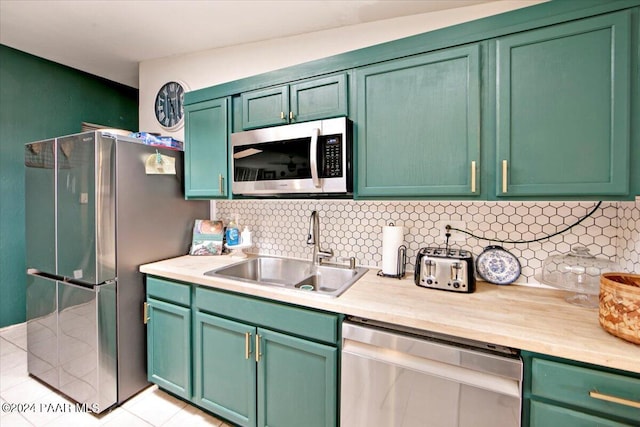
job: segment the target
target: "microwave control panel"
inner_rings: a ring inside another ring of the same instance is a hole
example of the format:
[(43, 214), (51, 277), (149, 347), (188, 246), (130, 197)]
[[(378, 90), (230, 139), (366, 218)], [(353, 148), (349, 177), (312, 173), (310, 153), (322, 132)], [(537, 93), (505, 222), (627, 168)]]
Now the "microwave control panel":
[(332, 135), (318, 138), (320, 154), (319, 155), (321, 168), (320, 169), (320, 176), (323, 178), (343, 177), (343, 170), (342, 153), (343, 149), (342, 138), (338, 135)]

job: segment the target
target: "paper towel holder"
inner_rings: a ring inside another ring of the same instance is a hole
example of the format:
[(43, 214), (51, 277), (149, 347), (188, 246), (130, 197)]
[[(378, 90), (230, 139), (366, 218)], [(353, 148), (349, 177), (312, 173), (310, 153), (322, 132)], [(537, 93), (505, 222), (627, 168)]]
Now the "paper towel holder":
[(386, 274), (381, 270), (376, 274), (381, 277), (395, 278), (400, 279), (404, 278), (406, 271), (406, 253), (407, 249), (405, 245), (398, 246), (397, 268), (398, 274)]

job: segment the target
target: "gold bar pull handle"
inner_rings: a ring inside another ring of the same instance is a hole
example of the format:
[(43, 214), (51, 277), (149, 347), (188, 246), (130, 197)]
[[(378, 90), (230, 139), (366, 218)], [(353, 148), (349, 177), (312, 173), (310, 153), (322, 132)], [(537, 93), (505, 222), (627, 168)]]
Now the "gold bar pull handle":
[(245, 359), (249, 359), (251, 354), (250, 343), (251, 336), (252, 334), (248, 332), (246, 332), (245, 335)]
[(471, 192), (474, 193), (476, 192), (476, 161), (472, 161), (471, 164)]
[(144, 302), (143, 307), (143, 324), (147, 324), (148, 323), (150, 319), (148, 315), (148, 310), (149, 304), (146, 302)]
[(224, 178), (222, 174), (219, 174), (219, 190), (220, 194), (224, 194)]
[(255, 352), (255, 358), (256, 362), (259, 362), (262, 354), (260, 350), (260, 338), (261, 338), (259, 334), (256, 334), (255, 345), (256, 343)]
[(290, 111), (289, 114), (289, 119), (292, 120), (294, 119), (294, 115), (292, 111)]
[(285, 115), (283, 111), (281, 111), (280, 118), (282, 120), (286, 119), (285, 118)]
[(502, 160), (502, 191), (503, 193), (507, 193), (507, 173), (508, 171), (507, 160)]
[(589, 394), (590, 397), (596, 399), (610, 402), (622, 405), (636, 408), (640, 408), (640, 402), (609, 395), (596, 392), (597, 391), (590, 391)]

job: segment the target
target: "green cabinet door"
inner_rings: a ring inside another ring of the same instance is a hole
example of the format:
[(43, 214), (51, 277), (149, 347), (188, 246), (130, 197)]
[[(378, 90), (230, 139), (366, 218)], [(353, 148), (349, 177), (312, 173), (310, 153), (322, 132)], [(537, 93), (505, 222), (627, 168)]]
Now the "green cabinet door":
[(347, 79), (347, 75), (343, 73), (338, 75), (315, 79), (290, 85), (290, 121), (301, 122), (348, 115)]
[(480, 45), (471, 45), (402, 59), (356, 69), (355, 76), (357, 110), (356, 115), (357, 131), (356, 194), (358, 198), (382, 197), (479, 196), (480, 137)]
[(624, 11), (516, 34), (497, 39), (497, 61), (496, 88), (497, 104), (496, 193), (497, 197), (520, 196), (586, 196), (625, 195), (629, 192), (630, 86), (630, 33), (631, 11)]
[(620, 371), (529, 352), (522, 351), (524, 367), (523, 396), (523, 427), (565, 426), (569, 427), (624, 426), (637, 426), (640, 418), (640, 374)]
[(533, 400), (531, 402), (529, 427), (549, 427), (553, 426), (566, 427), (629, 427), (633, 424), (621, 423), (596, 416), (554, 405)]
[(154, 383), (178, 396), (187, 399), (191, 399), (191, 310), (187, 307), (183, 307), (147, 297), (147, 363), (148, 381)]
[(263, 89), (247, 92), (241, 94), (242, 109), (243, 113), (242, 118), (243, 128), (245, 130), (275, 125), (288, 123), (289, 115), (289, 86), (279, 86), (279, 87)]
[(258, 384), (258, 426), (300, 427), (336, 427), (337, 421), (337, 349), (332, 347), (297, 338), (268, 330), (258, 328), (259, 343)]
[(187, 198), (201, 199), (228, 198), (228, 108), (229, 98), (222, 98), (185, 106), (185, 194)]
[(347, 76), (345, 72), (336, 75), (306, 80), (287, 85), (274, 87), (246, 92), (241, 94), (242, 115), (242, 128), (245, 130), (290, 123), (307, 121), (347, 115), (348, 111), (347, 98)]
[(194, 337), (195, 371), (194, 403), (223, 417), (240, 426), (256, 426), (256, 363), (253, 347), (256, 328), (240, 323), (196, 311), (195, 318)]

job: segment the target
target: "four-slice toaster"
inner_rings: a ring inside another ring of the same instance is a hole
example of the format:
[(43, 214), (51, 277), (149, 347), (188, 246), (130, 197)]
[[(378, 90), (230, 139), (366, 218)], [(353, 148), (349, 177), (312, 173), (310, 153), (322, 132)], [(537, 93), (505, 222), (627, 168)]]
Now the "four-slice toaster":
[(474, 261), (472, 253), (466, 250), (435, 247), (426, 247), (419, 250), (417, 255), (414, 273), (414, 280), (416, 285), (423, 287), (463, 293), (471, 293), (475, 291)]

